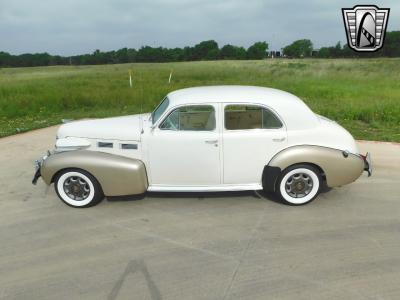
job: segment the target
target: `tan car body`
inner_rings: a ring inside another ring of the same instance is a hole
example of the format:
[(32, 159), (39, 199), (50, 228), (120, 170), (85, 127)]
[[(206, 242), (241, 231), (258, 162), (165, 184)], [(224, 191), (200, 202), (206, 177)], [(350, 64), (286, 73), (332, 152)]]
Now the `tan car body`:
[(294, 146), (281, 151), (272, 158), (268, 165), (272, 167), (278, 167), (281, 171), (292, 165), (302, 163), (315, 165), (321, 170), (326, 179), (326, 183), (328, 187), (335, 187), (344, 185), (354, 181), (360, 177), (365, 167), (363, 159), (357, 155), (335, 149), (319, 146), (304, 145), (300, 146)]
[[(51, 155), (44, 161), (41, 170), (41, 175), (46, 184), (50, 185), (59, 171), (67, 169), (81, 169), (86, 171), (93, 175), (99, 182), (105, 195), (110, 196), (131, 195), (144, 193), (148, 187), (148, 180), (145, 164), (140, 160), (102, 152), (81, 150), (58, 153)], [(272, 158), (267, 167), (274, 167), (279, 168), (280, 172), (292, 165), (302, 163), (314, 165), (318, 167), (325, 178), (328, 187), (334, 187), (344, 185), (352, 182), (359, 178), (364, 169), (364, 162), (359, 156), (331, 148), (316, 146), (305, 145), (303, 146), (296, 146), (288, 148), (278, 153)], [(277, 180), (276, 176), (273, 178), (267, 178), (269, 185)]]
[(71, 151), (54, 154), (45, 159), (41, 168), (41, 175), (46, 184), (50, 185), (54, 181), (55, 177), (59, 171), (67, 169), (79, 169), (87, 171), (97, 179), (102, 188), (104, 195), (109, 196), (131, 195), (144, 193), (147, 189), (148, 185), (147, 175), (145, 167), (142, 161), (117, 155), (101, 152), (80, 150), (78, 151)]

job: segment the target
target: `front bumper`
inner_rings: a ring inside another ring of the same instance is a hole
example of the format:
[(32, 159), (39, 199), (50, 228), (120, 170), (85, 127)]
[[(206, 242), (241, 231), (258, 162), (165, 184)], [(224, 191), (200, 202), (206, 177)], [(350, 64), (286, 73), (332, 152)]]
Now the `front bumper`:
[(32, 184), (35, 185), (36, 185), (38, 180), (41, 176), (41, 174), (40, 167), (35, 171), (34, 176), (32, 180)]
[(41, 169), (44, 161), (51, 155), (49, 150), (47, 154), (47, 155), (35, 161), (34, 166), (35, 164), (35, 172), (32, 180), (32, 184), (35, 185), (36, 185), (38, 180), (41, 176)]
[(368, 176), (369, 178), (372, 174), (373, 167), (372, 164), (371, 156), (369, 152), (367, 152), (366, 155), (360, 155), (364, 162), (364, 172), (365, 170), (368, 174)]

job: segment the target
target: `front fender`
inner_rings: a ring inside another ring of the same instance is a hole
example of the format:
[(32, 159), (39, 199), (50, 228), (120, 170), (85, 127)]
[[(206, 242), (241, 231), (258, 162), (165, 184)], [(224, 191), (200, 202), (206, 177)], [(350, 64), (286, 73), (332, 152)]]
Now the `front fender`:
[(51, 155), (47, 159), (43, 161), (40, 171), (42, 177), (46, 184), (50, 185), (53, 181), (56, 174), (63, 169), (74, 168), (85, 170), (94, 176), (100, 184), (106, 196), (112, 196), (131, 195), (144, 193), (147, 189), (148, 185), (147, 175), (145, 167), (142, 161), (112, 154), (100, 152), (84, 150), (74, 151), (63, 152)]
[(295, 164), (304, 163), (314, 164), (322, 170), (326, 178), (327, 187), (332, 187), (341, 186), (352, 182), (360, 177), (364, 169), (364, 162), (362, 158), (355, 154), (344, 152), (340, 150), (326, 147), (309, 145), (302, 145), (300, 146), (295, 146), (282, 150), (273, 157), (268, 164), (269, 167), (274, 168), (278, 168), (282, 171), (288, 167)]

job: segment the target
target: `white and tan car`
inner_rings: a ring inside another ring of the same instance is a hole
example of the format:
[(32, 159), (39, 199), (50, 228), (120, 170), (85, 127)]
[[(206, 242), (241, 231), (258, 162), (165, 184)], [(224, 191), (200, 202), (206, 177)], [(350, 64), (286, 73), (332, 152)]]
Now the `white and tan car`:
[(168, 192), (194, 192), (260, 190), (275, 191), (285, 203), (295, 205), (305, 204), (316, 198), (322, 187), (337, 187), (353, 182), (366, 170), (371, 175), (371, 165), (369, 155), (360, 155), (353, 137), (343, 128), (333, 121), (315, 114), (296, 96), (276, 89), (242, 86), (215, 86), (183, 89), (169, 93), (152, 113), (112, 118), (74, 122), (62, 125), (58, 131), (55, 150), (37, 162), (37, 169), (33, 183), (41, 176), (47, 185), (54, 183), (57, 194), (67, 204), (74, 207), (87, 207), (97, 204), (106, 196), (114, 196), (140, 194), (147, 191)]

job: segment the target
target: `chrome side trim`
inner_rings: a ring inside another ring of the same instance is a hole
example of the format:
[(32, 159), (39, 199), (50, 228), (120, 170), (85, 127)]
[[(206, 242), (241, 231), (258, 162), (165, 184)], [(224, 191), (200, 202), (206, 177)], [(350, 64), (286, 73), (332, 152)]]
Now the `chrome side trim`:
[(212, 186), (181, 186), (159, 185), (151, 185), (148, 187), (148, 191), (153, 192), (210, 192), (233, 191), (239, 191), (258, 190), (262, 190), (262, 185), (258, 183), (252, 184), (244, 184), (240, 185), (234, 184), (227, 184)]
[(287, 148), (276, 154), (267, 165), (274, 167), (279, 167), (282, 171), (293, 164), (304, 163), (310, 163), (316, 165), (322, 169), (325, 175), (328, 187), (332, 187), (341, 186), (352, 182), (360, 177), (364, 169), (364, 160), (358, 155), (350, 153), (343, 154), (343, 151), (327, 147), (308, 145), (301, 145)]
[(55, 174), (62, 169), (73, 168), (82, 169), (92, 174), (98, 181), (102, 187), (103, 191), (106, 196), (110, 196), (131, 195), (144, 193), (147, 189), (148, 185), (146, 169), (142, 161), (112, 154), (102, 152), (82, 150), (58, 153), (50, 156), (43, 162), (41, 169), (41, 175), (46, 184), (50, 185), (54, 179)]

